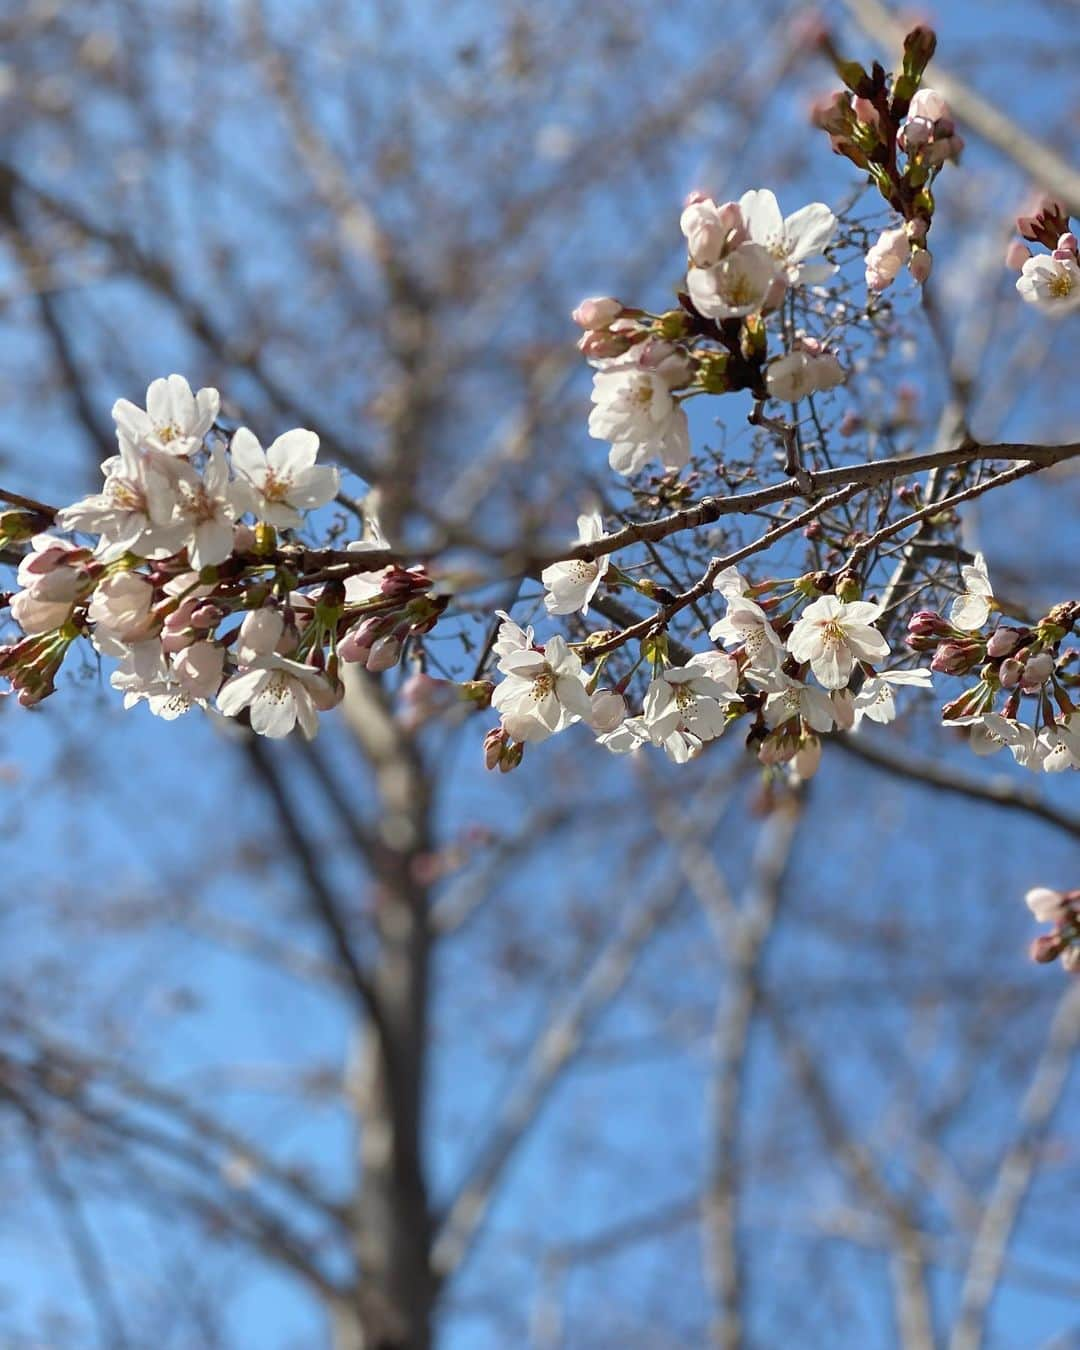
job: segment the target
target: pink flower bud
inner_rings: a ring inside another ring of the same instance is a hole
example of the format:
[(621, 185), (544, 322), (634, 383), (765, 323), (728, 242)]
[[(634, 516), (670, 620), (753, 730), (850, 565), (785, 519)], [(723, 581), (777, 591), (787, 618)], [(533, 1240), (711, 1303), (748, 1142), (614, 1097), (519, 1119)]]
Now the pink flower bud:
[(392, 668), (399, 662), (401, 651), (401, 641), (391, 633), (374, 640), (366, 656), (365, 664), (368, 671), (374, 673), (379, 673)]
[(594, 297), (583, 300), (572, 313), (573, 321), (586, 331), (596, 331), (606, 329), (613, 321), (621, 316), (624, 307), (620, 301), (611, 297)]
[(1053, 656), (1049, 653), (1043, 652), (1029, 658), (1025, 664), (1021, 680), (1021, 686), (1025, 692), (1033, 692), (1045, 684), (1053, 673), (1055, 664)]
[(1059, 936), (1052, 934), (1043, 934), (1034, 940), (1029, 949), (1030, 958), (1037, 963), (1044, 964), (1054, 961), (1061, 953), (1064, 944)]
[(339, 659), (346, 662), (364, 662), (383, 625), (382, 619), (376, 615), (353, 626), (338, 643), (336, 648)]
[(932, 124), (950, 115), (948, 104), (941, 94), (930, 88), (923, 87), (916, 91), (910, 100), (908, 116), (914, 118), (924, 119)]
[(1021, 662), (1011, 657), (1002, 661), (999, 671), (999, 679), (1003, 688), (1010, 689), (1014, 688), (1020, 683), (1024, 668)]
[(207, 630), (214, 628), (225, 617), (225, 612), (217, 605), (213, 603), (200, 603), (191, 614), (191, 627)]
[(190, 645), (173, 663), (173, 669), (179, 681), (189, 695), (194, 698), (210, 699), (218, 690), (222, 680), (224, 664), (224, 649), (211, 642), (201, 641)]
[(937, 673), (953, 675), (965, 673), (982, 659), (985, 649), (980, 641), (946, 641), (940, 645), (931, 663), (931, 670)]
[(909, 264), (909, 270), (913, 278), (919, 285), (923, 285), (929, 278), (932, 268), (932, 254), (923, 247), (912, 254)]
[(953, 135), (935, 141), (927, 147), (924, 153), (924, 161), (928, 166), (933, 167), (944, 163), (950, 160), (956, 161), (964, 148), (965, 143), (962, 137)]
[(877, 128), (879, 124), (879, 115), (872, 102), (866, 98), (855, 97), (852, 105), (859, 121), (868, 126)]
[(485, 766), (489, 771), (501, 766), (501, 761), (509, 748), (509, 737), (503, 728), (499, 726), (491, 729), (484, 738), (484, 760)]
[(1062, 234), (1057, 241), (1057, 250), (1075, 256), (1079, 253), (1077, 237), (1071, 230)]
[(1026, 904), (1039, 923), (1055, 923), (1066, 914), (1065, 896), (1062, 892), (1045, 887), (1035, 887), (1028, 890), (1024, 898)]
[(1003, 626), (999, 626), (990, 636), (987, 643), (987, 655), (995, 659), (1008, 656), (1015, 651), (1021, 640), (1021, 634), (1019, 630)]
[(611, 732), (621, 725), (627, 715), (627, 705), (622, 695), (612, 690), (599, 689), (591, 697), (591, 705), (589, 719), (590, 726), (600, 734)]
[(162, 634), (160, 640), (162, 650), (165, 655), (174, 655), (184, 650), (196, 641), (196, 633), (191, 628), (185, 629), (165, 629)]
[(910, 255), (910, 243), (906, 230), (902, 227), (884, 230), (876, 242), (867, 252), (865, 262), (865, 276), (868, 289), (877, 292), (883, 291), (890, 285)]
[(849, 730), (854, 726), (855, 716), (855, 698), (850, 689), (842, 689), (832, 691), (830, 699), (834, 719), (838, 728), (842, 730)]
[(608, 359), (624, 354), (632, 345), (629, 338), (621, 334), (608, 331), (589, 331), (584, 334), (577, 344), (579, 350), (589, 359)]
[(815, 775), (820, 765), (822, 753), (821, 741), (815, 736), (810, 736), (803, 742), (794, 758), (794, 768), (799, 778), (805, 782)]
[(838, 90), (815, 99), (809, 110), (809, 119), (813, 125), (825, 131), (832, 137), (841, 136), (850, 129), (852, 118), (852, 109), (848, 93), (843, 90)]
[(951, 625), (938, 613), (934, 611), (919, 611), (910, 618), (908, 625), (909, 634), (922, 637), (929, 636), (945, 636), (952, 632)]
[(933, 127), (931, 123), (923, 119), (916, 118), (907, 122), (897, 133), (897, 141), (901, 149), (911, 153), (929, 144), (933, 136)]
[(1033, 256), (1031, 250), (1027, 248), (1025, 244), (1017, 240), (1013, 240), (1009, 245), (1005, 257), (1005, 266), (1011, 270), (1021, 271), (1025, 262)]
[(233, 552), (240, 554), (250, 553), (255, 549), (255, 531), (248, 525), (242, 523), (235, 525), (233, 535)]

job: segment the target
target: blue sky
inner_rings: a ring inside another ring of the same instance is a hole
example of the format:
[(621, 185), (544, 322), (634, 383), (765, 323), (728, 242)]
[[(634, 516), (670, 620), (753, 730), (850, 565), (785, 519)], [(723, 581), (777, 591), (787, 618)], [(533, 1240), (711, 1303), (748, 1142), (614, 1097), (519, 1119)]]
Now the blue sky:
[[(145, 1066), (154, 1079), (209, 1100), (220, 1115), (336, 1189), (351, 1168), (351, 1132), (331, 1100), (275, 1088), (290, 1071), (340, 1073), (350, 1054), (349, 1024), (336, 997), (191, 935), (184, 905), (271, 931), (317, 954), (319, 937), (298, 916), (299, 878), (274, 858), (274, 825), (238, 750), (196, 717), (170, 726), (120, 709), (103, 674), (87, 662), (37, 714), (0, 706), (0, 764), (10, 776), (0, 810), (6, 889), (0, 915), (11, 976), (49, 1025)], [(943, 1143), (958, 1171), (984, 1177), (1014, 1121), (1016, 1074), (1061, 989), (1061, 973), (1025, 963), (1033, 928), (1019, 899), (1028, 884), (1075, 882), (1076, 843), (1021, 817), (907, 788), (833, 754), (812, 787), (783, 922), (768, 955), (769, 979), (814, 1046), (849, 1117), (870, 1138), (904, 1138), (904, 1095), (920, 1104), (970, 1072), (970, 1098)], [(491, 898), (436, 963), (429, 1158), (436, 1197), (454, 1188), (535, 1034), (648, 877), (663, 884), (663, 861), (635, 858), (635, 791), (685, 794), (687, 780), (660, 763), (647, 790), (582, 742), (531, 750), (523, 773), (494, 781), (478, 769), (482, 722), (429, 735), (441, 763), (438, 830), (450, 842), (479, 827), (512, 835), (557, 799), (572, 803), (573, 825), (551, 853), (531, 853), (502, 873)], [(542, 1285), (539, 1253), (690, 1194), (707, 1167), (711, 1029), (724, 963), (698, 907), (686, 896), (603, 1017), (513, 1162), (480, 1244), (442, 1316), (447, 1350), (495, 1350), (523, 1340)], [(445, 431), (448, 463), (499, 417), (490, 400), (517, 341), (573, 342), (563, 316), (581, 295), (635, 285), (634, 299), (661, 306), (678, 272), (677, 203), (691, 185), (738, 196), (766, 153), (796, 162), (780, 201), (837, 200), (852, 178), (803, 122), (804, 95), (831, 82), (816, 66), (770, 104), (750, 136), (705, 99), (660, 170), (597, 186), (563, 230), (542, 284), (550, 306), (505, 313), (460, 379), (461, 418)], [(363, 332), (342, 331), (343, 299), (331, 292), (314, 308), (288, 289), (298, 263), (292, 220), (273, 221), (300, 189), (277, 175), (279, 133), (250, 93), (195, 62), (177, 87), (213, 89), (212, 145), (235, 171), (203, 183), (179, 152), (159, 166), (173, 261), (196, 290), (212, 277), (202, 255), (207, 208), (233, 248), (235, 294), (210, 296), (224, 325), (258, 318), (260, 287), (275, 295), (275, 322), (293, 321), (292, 342), (268, 343), (269, 359), (286, 374), (315, 353), (328, 374), (310, 395), (340, 430), (364, 424), (349, 366), (368, 356)], [(823, 1213), (841, 1217), (850, 1197), (822, 1161), (811, 1120), (795, 1113), (772, 1038), (758, 1030), (745, 1107), (750, 1153), (744, 1202), (754, 1343), (790, 1336), (795, 1301), (808, 1346), (893, 1344), (881, 1255), (854, 1243), (828, 1245), (829, 1291), (842, 1283), (852, 1301), (850, 1330), (839, 1330), (829, 1298), (813, 1301)], [(162, 1206), (148, 1223), (133, 1189), (99, 1188), (87, 1211), (119, 1289), (163, 1317), (180, 1268), (221, 1306), (233, 1344), (284, 1350), (325, 1343), (321, 1314), (290, 1278), (205, 1242), (176, 1206)], [(577, 1269), (562, 1287), (566, 1345), (694, 1346), (708, 1317), (696, 1223)], [(64, 398), (24, 394), (46, 355), (33, 315), (15, 305), (2, 323), (1, 481), (15, 489), (66, 500), (93, 485), (86, 442)], [(78, 340), (94, 356), (100, 409), (171, 368), (209, 381), (204, 356), (162, 304), (119, 277), (95, 284)], [(1023, 10), (958, 3), (938, 7), (942, 58), (1004, 99), (1034, 129), (1057, 112), (1061, 80), (1009, 81), (1010, 62), (1064, 27), (1050, 6)], [(9, 1126), (2, 1164), (15, 1201), (0, 1229), (6, 1324), (26, 1332), (75, 1285), (69, 1257)], [(946, 301), (970, 321), (964, 283), (972, 248), (992, 248), (1026, 187), (1016, 170), (972, 144), (969, 170), (942, 178), (935, 248)], [(1008, 573), (1026, 577), (1038, 541), (1034, 590), (1068, 574), (1077, 544), (1075, 512), (1046, 530), (1047, 491), (1025, 484), (1005, 503), (971, 513), (967, 536)], [(1073, 1083), (1052, 1138), (1054, 1160), (1019, 1231), (1017, 1257), (1075, 1280), (1076, 1204), (1053, 1208), (1054, 1188), (1075, 1199), (1077, 1099)], [(458, 41), (497, 45), (506, 33), (481, 7), (465, 6), (432, 37), (431, 6), (414, 4), (391, 41), (414, 56), (410, 80), (455, 79), (439, 62)], [(1035, 1281), (1009, 1278), (995, 1308), (992, 1345), (1041, 1346), (1076, 1323), (1067, 1298)], [(1076, 430), (1076, 398), (1035, 378), (993, 434), (1065, 439)], [(715, 9), (685, 2), (664, 16), (641, 8), (660, 69), (694, 58)], [(48, 146), (64, 137), (45, 126), (20, 140), (21, 167), (63, 183), (90, 210), (103, 210), (94, 164), (52, 165)], [(966, 1056), (956, 1001), (1008, 989), (1013, 1016), (976, 1066)], [(454, 197), (479, 234), (499, 128), (484, 124), (460, 169)], [(567, 77), (540, 97), (548, 149), (588, 133), (594, 108)], [(751, 835), (747, 786), (709, 841), (737, 889), (746, 878)], [(369, 903), (335, 825), (314, 805), (306, 815), (340, 892)], [(1011, 775), (1011, 765), (978, 763), (914, 718), (899, 731), (908, 747), (976, 772)], [(358, 134), (342, 113), (331, 43), (312, 50), (327, 72), (312, 102), (335, 136)], [(1016, 307), (987, 357), (987, 389), (1018, 343), (1043, 341), (1037, 326)], [(563, 451), (601, 475), (604, 451), (584, 433), (588, 373), (575, 375), (582, 410)], [(368, 98), (371, 130), (392, 143), (393, 75), (376, 70)], [(86, 112), (106, 148), (140, 140), (105, 96)], [(927, 427), (942, 385), (924, 342), (905, 355), (904, 377), (928, 385)], [(742, 409), (723, 406), (698, 413), (697, 437), (739, 436)], [(539, 154), (520, 181), (543, 193), (557, 187), (564, 164)], [(299, 802), (316, 801), (301, 758), (280, 748)], [(10, 1344), (93, 1344), (79, 1312), (73, 1329)], [(771, 1179), (769, 1156), (806, 1161), (796, 1188)], [(1073, 776), (1038, 784), (1050, 799), (1080, 811)], [(450, 136), (436, 119), (420, 126), (420, 142), (436, 162)], [(565, 489), (551, 507), (553, 525), (568, 526), (580, 502)], [(177, 123), (192, 136), (207, 108), (180, 97)], [(361, 810), (371, 802), (343, 747), (340, 766)], [(635, 276), (630, 246), (648, 230), (659, 240)], [(956, 1298), (956, 1275), (943, 1269), (934, 1286), (943, 1307)], [(241, 407), (256, 394), (240, 378), (225, 392)], [(0, 285), (15, 284), (13, 260), (0, 252)], [(1076, 507), (1076, 485), (1062, 481), (1058, 503)], [(696, 792), (712, 791), (705, 770), (690, 778)], [(752, 31), (758, 16), (724, 17)], [(345, 6), (363, 38), (362, 10)]]

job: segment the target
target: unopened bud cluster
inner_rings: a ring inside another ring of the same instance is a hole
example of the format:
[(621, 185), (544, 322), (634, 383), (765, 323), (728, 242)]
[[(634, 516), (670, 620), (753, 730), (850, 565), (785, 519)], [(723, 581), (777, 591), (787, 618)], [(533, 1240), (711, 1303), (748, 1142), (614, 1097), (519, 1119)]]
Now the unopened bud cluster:
[[(966, 590), (954, 600), (948, 620), (936, 611), (919, 611), (908, 620), (907, 645), (913, 652), (934, 653), (930, 670), (949, 676), (966, 676), (978, 672), (978, 680), (942, 707), (944, 723), (968, 728), (971, 748), (984, 756), (1008, 746), (1018, 763), (1028, 768), (1050, 772), (1080, 767), (1080, 711), (1074, 701), (1080, 679), (1068, 671), (1078, 649), (1062, 645), (1080, 620), (1080, 602), (1066, 602), (1055, 607), (1036, 623), (1029, 626), (1000, 623), (984, 635), (983, 631), (997, 607), (984, 559), (979, 554), (972, 565), (960, 569)], [(1025, 708), (1030, 720), (1020, 717)]]
[(1052, 924), (1052, 931), (1040, 935), (1031, 943), (1030, 954), (1032, 959), (1041, 964), (1050, 963), (1060, 958), (1063, 968), (1071, 973), (1080, 973), (1080, 889), (1063, 892), (1044, 887), (1036, 887), (1026, 892), (1025, 901), (1037, 921)]
[(901, 69), (890, 76), (876, 61), (869, 72), (857, 62), (843, 60), (824, 34), (821, 41), (846, 87), (819, 101), (812, 111), (812, 121), (829, 135), (833, 150), (866, 171), (888, 205), (902, 217), (899, 225), (886, 229), (866, 254), (866, 285), (871, 292), (884, 292), (906, 265), (918, 285), (926, 282), (932, 270), (932, 257), (925, 244), (935, 210), (932, 183), (945, 163), (957, 161), (964, 144), (957, 132), (946, 101), (935, 89), (920, 87), (923, 75), (937, 45), (934, 33), (923, 26), (910, 31), (905, 40)]

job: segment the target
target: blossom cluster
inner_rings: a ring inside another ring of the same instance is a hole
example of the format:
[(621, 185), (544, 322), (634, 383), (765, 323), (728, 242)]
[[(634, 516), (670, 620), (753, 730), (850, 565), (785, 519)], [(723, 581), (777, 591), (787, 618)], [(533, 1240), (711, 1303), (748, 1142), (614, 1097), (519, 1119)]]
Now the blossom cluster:
[(319, 714), (343, 696), (338, 664), (353, 661), (379, 672), (397, 663), (407, 637), (429, 631), (447, 603), (420, 567), (365, 570), (363, 554), (381, 540), (353, 543), (327, 568), (327, 556), (283, 540), (339, 493), (338, 469), (317, 464), (319, 437), (305, 429), (286, 430), (265, 448), (247, 427), (227, 433), (219, 422), (220, 394), (207, 387), (194, 394), (185, 378), (175, 374), (150, 384), (144, 410), (123, 399), (113, 407), (119, 451), (102, 463), (103, 489), (57, 512), (55, 522), (67, 535), (36, 528), (51, 522), (38, 511), (10, 512), (0, 519), (0, 531), (7, 542), (29, 539), (7, 607), (23, 637), (0, 648), (0, 671), (27, 707), (51, 694), (63, 659), (74, 642), (87, 637), (100, 654), (119, 662), (110, 679), (128, 707), (144, 701), (154, 714), (170, 720), (199, 705), (231, 718), (244, 712), (254, 732), (280, 738), (296, 727), (314, 736)]
[(1024, 898), (1037, 922), (1052, 924), (1052, 930), (1036, 938), (1031, 946), (1031, 958), (1040, 963), (1049, 963), (1060, 958), (1063, 968), (1072, 973), (1080, 973), (1080, 890), (1063, 892), (1044, 887), (1037, 887), (1029, 890)]
[[(735, 568), (727, 568), (714, 579), (713, 588), (726, 610), (708, 634), (720, 647), (694, 654), (681, 665), (670, 660), (668, 640), (659, 632), (646, 635), (633, 668), (612, 684), (604, 679), (607, 653), (593, 660), (589, 674), (591, 638), (572, 648), (560, 635), (538, 645), (531, 628), (524, 629), (504, 615), (494, 646), (502, 679), (490, 700), (502, 720), (486, 741), (487, 765), (507, 770), (521, 762), (522, 748), (576, 724), (586, 725), (605, 748), (618, 754), (652, 744), (679, 764), (695, 757), (739, 718), (747, 718), (747, 740), (765, 766), (789, 765), (801, 779), (815, 772), (821, 755), (821, 736), (836, 730), (855, 730), (864, 719), (885, 724), (896, 717), (894, 690), (902, 686), (929, 687), (928, 670), (878, 667), (891, 655), (887, 640), (876, 626), (882, 614), (879, 605), (858, 599), (853, 578), (840, 578), (834, 593), (819, 594), (816, 583), (824, 579), (805, 577), (779, 594), (765, 597), (787, 583), (768, 582), (751, 585)], [(543, 575), (548, 612), (561, 614), (586, 607), (600, 581), (596, 564), (562, 563), (548, 568)], [(649, 673), (638, 711), (632, 711), (627, 695), (635, 671), (644, 664)], [(580, 521), (582, 535), (597, 539), (601, 520), (596, 516)]]
[(1076, 312), (1080, 305), (1080, 248), (1076, 234), (1072, 231), (1069, 216), (1063, 204), (1051, 197), (1042, 197), (1030, 212), (1017, 218), (1017, 230), (1026, 242), (1043, 244), (1050, 252), (1035, 254), (1025, 243), (1015, 240), (1010, 244), (1006, 257), (1007, 265), (1020, 273), (1015, 287), (1024, 301), (1035, 306), (1046, 315), (1060, 317)]
[(582, 302), (572, 316), (585, 331), (578, 346), (596, 369), (589, 434), (611, 443), (609, 461), (616, 473), (635, 474), (653, 459), (669, 470), (680, 470), (689, 461), (690, 445), (685, 403), (690, 397), (747, 389), (758, 399), (792, 403), (843, 383), (845, 373), (836, 357), (819, 338), (797, 333), (786, 351), (769, 358), (767, 319), (778, 311), (789, 288), (821, 282), (837, 270), (824, 256), (837, 228), (836, 216), (823, 202), (810, 203), (785, 218), (772, 191), (760, 189), (745, 192), (739, 200), (719, 203), (700, 191), (689, 195), (679, 223), (687, 245), (687, 268), (679, 308), (658, 315), (625, 306), (614, 297), (594, 297)]
[(950, 676), (978, 675), (976, 681), (941, 709), (944, 724), (965, 729), (973, 753), (987, 756), (1007, 747), (1018, 764), (1034, 771), (1055, 772), (1080, 768), (1080, 706), (1074, 700), (1080, 687), (1080, 677), (1070, 669), (1080, 661), (1080, 648), (1063, 645), (1080, 624), (1080, 600), (1058, 604), (1033, 625), (1011, 624), (1001, 620), (984, 633), (999, 608), (982, 554), (971, 564), (960, 568), (965, 590), (954, 600), (947, 618), (935, 611), (921, 610), (909, 619), (907, 646), (918, 653), (934, 652), (930, 670)]

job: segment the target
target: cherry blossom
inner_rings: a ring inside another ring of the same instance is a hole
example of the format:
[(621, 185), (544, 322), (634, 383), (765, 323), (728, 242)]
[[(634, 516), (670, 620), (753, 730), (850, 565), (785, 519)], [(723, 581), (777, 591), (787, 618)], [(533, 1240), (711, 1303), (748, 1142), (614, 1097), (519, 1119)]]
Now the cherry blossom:
[(160, 461), (161, 451), (139, 451), (124, 433), (119, 433), (119, 454), (106, 459), (101, 466), (105, 481), (102, 492), (85, 497), (60, 511), (56, 519), (62, 529), (100, 535), (96, 553), (106, 563), (130, 551), (143, 558), (159, 558), (177, 552), (183, 544), (183, 530), (173, 519), (177, 504), (176, 486), (166, 463)]
[(781, 672), (773, 672), (769, 676), (755, 680), (767, 693), (763, 711), (765, 721), (768, 728), (777, 728), (793, 718), (801, 718), (812, 730), (824, 733), (832, 730), (834, 723), (834, 708), (829, 695), (825, 690), (808, 685)]
[(609, 463), (616, 472), (627, 475), (639, 472), (650, 459), (658, 459), (666, 469), (675, 470), (686, 465), (690, 456), (689, 433), (686, 413), (674, 397), (664, 372), (635, 365), (599, 371), (594, 378), (592, 399), (595, 405), (589, 419), (589, 434), (595, 438), (610, 441)]
[(622, 694), (610, 689), (598, 689), (591, 695), (590, 704), (589, 725), (600, 734), (608, 734), (614, 731), (626, 720), (628, 712), (626, 700)]
[(17, 580), (22, 589), (11, 597), (9, 604), (11, 616), (26, 634), (39, 634), (58, 628), (67, 622), (78, 599), (85, 595), (91, 583), (85, 565), (89, 557), (88, 551), (56, 536), (42, 532), (31, 539), (31, 551), (22, 558), (18, 567)]
[(932, 688), (932, 675), (928, 669), (903, 669), (881, 671), (866, 680), (854, 697), (854, 724), (857, 729), (864, 718), (880, 724), (892, 723), (896, 716), (895, 698), (893, 691), (895, 687)]
[(190, 698), (204, 702), (216, 695), (222, 681), (225, 661), (225, 651), (221, 646), (209, 641), (198, 641), (189, 645), (172, 658), (172, 670), (177, 681)]
[(814, 675), (826, 689), (838, 689), (848, 684), (855, 661), (874, 661), (889, 656), (890, 650), (884, 637), (871, 626), (881, 615), (880, 606), (864, 601), (844, 602), (834, 595), (825, 595), (808, 605), (796, 623), (787, 642), (788, 649), (797, 660), (809, 662)]
[(979, 629), (986, 623), (991, 611), (993, 592), (983, 555), (979, 552), (975, 557), (973, 564), (961, 566), (961, 575), (965, 588), (965, 592), (954, 600), (950, 610), (949, 620), (953, 627), (966, 632)]
[(144, 700), (153, 715), (169, 722), (185, 714), (200, 701), (188, 692), (174, 674), (163, 652), (160, 642), (151, 639), (136, 643), (127, 648), (119, 667), (110, 677), (111, 686), (124, 694), (123, 705), (128, 710)]
[(531, 742), (543, 740), (580, 718), (587, 721), (591, 712), (590, 700), (581, 677), (581, 661), (561, 637), (555, 636), (547, 642), (543, 651), (521, 648), (504, 655), (497, 668), (507, 677), (495, 688), (491, 705), (500, 711), (504, 728), (516, 741)]
[[(541, 574), (541, 580), (546, 589), (545, 606), (549, 614), (558, 615), (576, 612), (588, 613), (589, 605), (611, 563), (608, 554), (593, 560), (571, 560), (554, 564), (544, 569)], [(603, 521), (599, 513), (593, 512), (578, 516), (578, 539), (580, 543), (590, 543), (602, 537), (604, 532)]]
[(612, 753), (620, 755), (635, 751), (651, 742), (648, 728), (643, 717), (626, 717), (615, 729), (597, 736), (597, 743)]
[(846, 375), (835, 355), (819, 348), (815, 350), (808, 345), (800, 344), (790, 352), (769, 363), (765, 372), (766, 387), (771, 398), (794, 403), (816, 392), (823, 392), (843, 384)]
[[(726, 725), (724, 708), (731, 697), (730, 691), (709, 674), (706, 667), (692, 662), (683, 667), (667, 669), (650, 683), (643, 703), (643, 717), (654, 744), (663, 745), (674, 758), (678, 758), (668, 743), (673, 734), (686, 731), (703, 743), (721, 735)], [(675, 747), (681, 747), (683, 742), (675, 741)]]
[(910, 239), (904, 226), (884, 230), (874, 245), (868, 250), (865, 260), (865, 277), (867, 286), (871, 291), (880, 292), (890, 286), (911, 255)]
[(146, 447), (178, 456), (190, 456), (200, 449), (219, 412), (221, 397), (215, 388), (201, 388), (195, 396), (185, 378), (173, 373), (167, 378), (154, 379), (146, 391), (146, 411), (125, 399), (118, 400), (113, 406), (113, 416), (123, 434), (136, 446)]
[(492, 645), (493, 652), (500, 658), (504, 658), (514, 653), (534, 648), (534, 633), (532, 627), (522, 628), (504, 611), (496, 611), (497, 615), (502, 621), (496, 631), (496, 635)]
[(1028, 890), (1025, 895), (1025, 902), (1037, 921), (1043, 923), (1054, 923), (1064, 915), (1067, 909), (1064, 893), (1045, 887), (1036, 887)]
[(202, 474), (191, 464), (179, 461), (175, 467), (177, 478), (177, 503), (174, 519), (183, 529), (183, 538), (192, 567), (197, 570), (224, 562), (232, 553), (236, 512), (233, 503), (226, 456), (223, 448), (217, 447), (210, 455)]
[(738, 203), (751, 240), (765, 249), (781, 268), (789, 285), (814, 284), (825, 280), (837, 270), (835, 265), (825, 261), (813, 263), (806, 260), (822, 254), (834, 235), (837, 225), (837, 218), (823, 202), (811, 203), (785, 218), (781, 214), (776, 196), (768, 188), (745, 192)]
[(242, 654), (244, 670), (226, 681), (217, 695), (217, 707), (222, 714), (232, 718), (248, 707), (252, 731), (273, 739), (284, 738), (298, 725), (307, 739), (313, 738), (318, 728), (318, 712), (332, 707), (338, 696), (322, 671), (279, 654), (278, 646), (284, 633), (284, 620), (275, 611), (260, 611), (260, 622), (246, 630)]
[(279, 436), (264, 450), (255, 435), (244, 426), (235, 432), (229, 447), (234, 469), (238, 476), (233, 486), (233, 503), (238, 513), (250, 512), (258, 519), (280, 528), (297, 528), (303, 524), (303, 512), (322, 507), (334, 498), (339, 488), (339, 474), (336, 468), (315, 465), (320, 439), (311, 431), (296, 428)]
[(1022, 265), (1021, 274), (1016, 283), (1016, 290), (1024, 301), (1034, 305), (1047, 315), (1059, 318), (1075, 312), (1080, 305), (1080, 267), (1074, 255), (1057, 256), (1040, 254), (1028, 258)]
[(747, 242), (740, 245), (714, 265), (707, 268), (691, 267), (687, 274), (687, 289), (696, 310), (705, 318), (722, 319), (745, 316), (761, 311), (771, 297), (775, 284), (783, 281), (784, 275), (769, 252), (759, 244)]
[(751, 668), (760, 671), (777, 670), (784, 658), (784, 646), (764, 611), (755, 601), (734, 591), (726, 593), (727, 614), (710, 628), (709, 635), (714, 641), (721, 641), (726, 647), (739, 646), (745, 651)]
[(722, 256), (748, 239), (746, 225), (738, 203), (726, 202), (719, 206), (710, 197), (688, 201), (680, 219), (680, 227), (687, 240), (689, 257), (694, 266), (707, 268), (719, 262)]
[(94, 590), (87, 611), (87, 617), (94, 626), (94, 641), (99, 650), (112, 655), (123, 656), (125, 644), (142, 641), (151, 636), (155, 625), (151, 612), (154, 596), (154, 588), (146, 578), (134, 572), (119, 572), (101, 581)]

